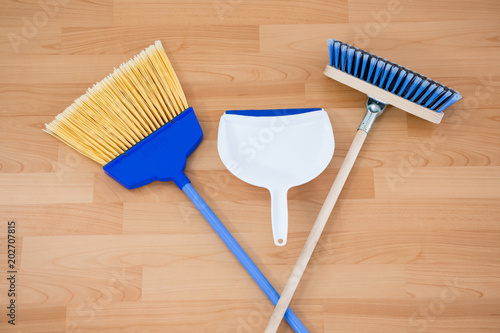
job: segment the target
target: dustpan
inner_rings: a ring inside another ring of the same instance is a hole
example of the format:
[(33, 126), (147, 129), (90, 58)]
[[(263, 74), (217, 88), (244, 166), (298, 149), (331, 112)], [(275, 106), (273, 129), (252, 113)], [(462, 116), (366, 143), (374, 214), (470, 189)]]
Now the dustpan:
[(307, 109), (244, 110), (226, 111), (220, 121), (218, 136), (218, 149), (221, 160), (231, 173), (243, 181), (255, 186), (263, 187), (269, 190), (271, 195), (271, 214), (273, 237), (276, 245), (282, 246), (287, 243), (288, 222), (287, 193), (290, 188), (309, 182), (323, 172), (331, 160), (334, 150), (334, 139), (333, 132), (328, 115), (322, 108), (309, 108)]

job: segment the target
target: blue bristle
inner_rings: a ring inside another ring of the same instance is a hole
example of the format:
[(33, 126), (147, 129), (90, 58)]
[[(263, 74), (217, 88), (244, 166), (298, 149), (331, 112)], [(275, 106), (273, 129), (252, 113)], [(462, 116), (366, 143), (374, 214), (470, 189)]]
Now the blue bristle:
[(371, 78), (373, 73), (378, 59), (374, 57), (373, 56), (370, 60), (369, 67), (368, 76), (367, 74), (366, 81), (369, 82), (373, 83), (373, 81), (371, 81)]
[(345, 72), (346, 59), (347, 47), (346, 45), (342, 45), (341, 48), (341, 70)]
[(444, 88), (442, 87), (437, 87), (424, 105), (424, 107), (429, 107), (440, 95), (444, 90)]
[(440, 105), (452, 95), (452, 92), (450, 91), (446, 91), (438, 100), (438, 101), (433, 104), (430, 108), (433, 110), (437, 110)]
[(420, 85), (417, 90), (413, 96), (414, 97), (410, 100), (413, 102), (415, 102), (417, 99), (425, 90), (430, 84), (427, 80), (424, 80)]
[(436, 111), (441, 112), (448, 107), (457, 101), (461, 99), (461, 95), (457, 93), (453, 93), (453, 95)]
[(388, 78), (384, 89), (387, 90), (388, 90), (390, 86), (394, 79), (394, 78), (399, 70), (399, 68), (395, 66), (393, 66), (390, 72), (389, 78)]
[(378, 60), (376, 65), (375, 72), (372, 82), (374, 83), (372, 84), (376, 84), (377, 81), (385, 66), (385, 65), (384, 61), (380, 60)]
[(410, 84), (409, 88), (408, 88), (404, 97), (405, 99), (409, 99), (409, 97), (411, 97), (413, 92), (417, 89), (422, 81), (422, 80), (420, 77), (416, 76), (415, 77)]
[(392, 65), (384, 63), (384, 68), (379, 81), (379, 87), (382, 88), (386, 78), (392, 67)]
[(356, 51), (355, 54), (355, 66), (353, 76), (358, 77), (358, 72), (359, 66), (362, 56), (362, 52), (360, 51)]
[(334, 57), (333, 53), (334, 47), (333, 48), (334, 41), (333, 39), (329, 39), (328, 41), (329, 55), (330, 60), (329, 65), (333, 67), (334, 65), (333, 61)]
[(392, 93), (396, 93), (399, 86), (402, 80), (405, 79), (408, 73), (405, 69), (401, 69), (398, 74), (398, 76), (391, 92)]
[(352, 66), (354, 55), (354, 49), (350, 48), (347, 53), (347, 73), (350, 74), (352, 73)]
[(414, 75), (413, 73), (409, 73), (405, 76), (404, 81), (400, 88), (398, 88), (398, 96), (401, 96), (410, 82), (411, 82), (414, 77)]
[(437, 85), (433, 83), (433, 84), (430, 85), (430, 87), (428, 87), (420, 98), (417, 103), (421, 105), (426, 99), (437, 87)]
[(340, 48), (340, 44), (339, 42), (335, 42), (334, 47), (334, 54), (335, 62), (334, 64), (335, 68), (339, 69), (339, 62)]
[(328, 41), (330, 57), (330, 66), (335, 68), (387, 91), (397, 95), (417, 104), (435, 111), (440, 112), (448, 107), (460, 99), (461, 95), (457, 92), (430, 79), (424, 77), (403, 67), (376, 56), (372, 54), (337, 40), (332, 39)]
[(363, 54), (362, 62), (362, 66), (359, 77), (360, 79), (364, 80), (365, 72), (369, 58), (369, 55), (367, 54)]

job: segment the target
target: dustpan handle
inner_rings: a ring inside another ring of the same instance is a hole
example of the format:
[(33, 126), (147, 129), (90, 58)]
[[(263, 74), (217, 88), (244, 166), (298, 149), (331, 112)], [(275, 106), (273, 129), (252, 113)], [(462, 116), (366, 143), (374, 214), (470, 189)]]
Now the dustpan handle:
[(288, 216), (287, 193), (288, 189), (281, 189), (277, 190), (271, 190), (271, 206), (272, 228), (274, 241), (276, 246), (283, 246), (287, 243), (288, 223)]
[[(217, 217), (189, 182), (181, 188), (204, 217), (246, 270), (274, 305), (275, 307), (278, 302), (280, 296), (261, 272), (244, 251)], [(300, 321), (290, 308), (287, 307), (284, 317), (295, 332), (308, 332), (304, 325)]]

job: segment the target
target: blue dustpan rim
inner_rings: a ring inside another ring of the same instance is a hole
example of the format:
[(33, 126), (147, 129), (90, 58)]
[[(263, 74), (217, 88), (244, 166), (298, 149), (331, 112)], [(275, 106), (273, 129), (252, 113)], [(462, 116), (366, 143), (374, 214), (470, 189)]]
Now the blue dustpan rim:
[(261, 117), (284, 116), (293, 115), (322, 110), (322, 108), (295, 108), (293, 109), (275, 109), (253, 110), (230, 110), (225, 112), (225, 114), (240, 115), (244, 116)]

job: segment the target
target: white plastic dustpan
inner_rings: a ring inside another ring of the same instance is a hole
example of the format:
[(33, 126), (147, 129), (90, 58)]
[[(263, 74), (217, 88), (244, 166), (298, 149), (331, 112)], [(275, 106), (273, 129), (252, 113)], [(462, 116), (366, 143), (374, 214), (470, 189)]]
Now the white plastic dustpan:
[(218, 136), (218, 149), (220, 157), (225, 166), (238, 178), (252, 185), (267, 188), (271, 194), (272, 227), (275, 245), (282, 246), (286, 244), (288, 227), (287, 193), (290, 188), (310, 181), (319, 175), (327, 166), (331, 160), (334, 150), (334, 137), (330, 121), (326, 112), (322, 109), (309, 109), (246, 110), (236, 111), (226, 111), (220, 121)]

